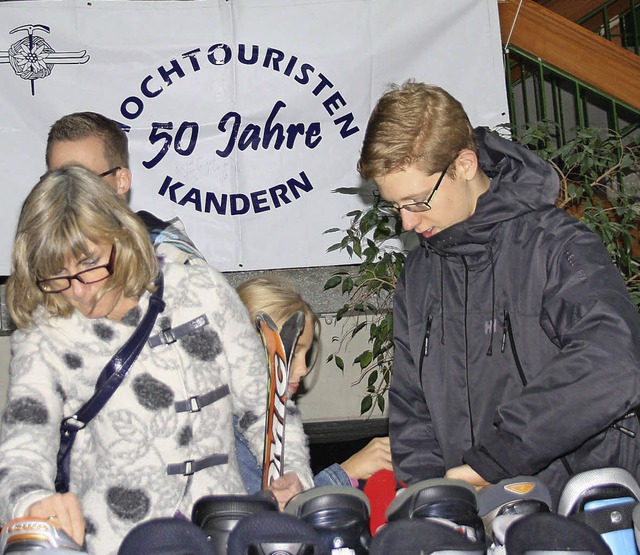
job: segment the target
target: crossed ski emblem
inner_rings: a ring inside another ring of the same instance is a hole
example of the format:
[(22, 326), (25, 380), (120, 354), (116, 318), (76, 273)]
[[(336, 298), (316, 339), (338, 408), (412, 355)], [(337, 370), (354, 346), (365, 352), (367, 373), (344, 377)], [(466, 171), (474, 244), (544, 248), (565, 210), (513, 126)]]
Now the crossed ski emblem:
[(11, 34), (22, 31), (26, 31), (28, 35), (11, 45), (7, 51), (0, 51), (0, 64), (9, 63), (16, 74), (21, 78), (31, 82), (31, 94), (35, 96), (35, 80), (49, 76), (55, 64), (84, 64), (89, 60), (90, 56), (86, 54), (86, 50), (74, 52), (57, 52), (40, 36), (33, 32), (38, 31), (50, 32), (50, 28), (44, 25), (36, 24), (29, 24), (17, 27), (8, 33)]

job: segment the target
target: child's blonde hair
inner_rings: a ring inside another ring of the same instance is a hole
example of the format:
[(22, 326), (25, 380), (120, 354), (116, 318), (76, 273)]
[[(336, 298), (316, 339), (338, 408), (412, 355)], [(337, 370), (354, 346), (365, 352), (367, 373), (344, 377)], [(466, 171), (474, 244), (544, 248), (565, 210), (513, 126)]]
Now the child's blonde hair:
[[(312, 324), (314, 332), (314, 343), (318, 344), (320, 331), (320, 322), (318, 317), (294, 286), (285, 280), (272, 275), (261, 275), (241, 283), (236, 289), (241, 299), (249, 311), (251, 317), (254, 322), (257, 312), (265, 312), (271, 317), (277, 326), (281, 327), (294, 312), (301, 311), (305, 314), (306, 320)], [(315, 362), (315, 358), (308, 365), (310, 369)]]

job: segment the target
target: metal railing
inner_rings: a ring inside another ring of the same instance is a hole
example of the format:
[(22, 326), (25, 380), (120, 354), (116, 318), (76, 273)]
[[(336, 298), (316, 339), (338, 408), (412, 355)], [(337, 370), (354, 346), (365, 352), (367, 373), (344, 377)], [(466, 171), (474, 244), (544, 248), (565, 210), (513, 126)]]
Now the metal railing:
[[(610, 129), (624, 136), (640, 128), (640, 111), (627, 105), (516, 47), (510, 45), (505, 52), (506, 79), (511, 123), (516, 126), (542, 121), (557, 123), (556, 143), (560, 146), (570, 139), (571, 130), (592, 126)], [(608, 0), (575, 22), (639, 55), (640, 33), (640, 0)]]
[(608, 40), (612, 41), (636, 54), (640, 54), (639, 48), (640, 40), (640, 0), (609, 0), (575, 22), (596, 32)]
[(640, 111), (619, 101), (516, 47), (510, 46), (505, 53), (506, 80), (511, 123), (516, 126), (541, 121), (552, 121), (558, 123), (556, 141), (559, 147), (568, 140), (572, 129), (594, 126), (613, 130), (624, 136), (640, 128)]

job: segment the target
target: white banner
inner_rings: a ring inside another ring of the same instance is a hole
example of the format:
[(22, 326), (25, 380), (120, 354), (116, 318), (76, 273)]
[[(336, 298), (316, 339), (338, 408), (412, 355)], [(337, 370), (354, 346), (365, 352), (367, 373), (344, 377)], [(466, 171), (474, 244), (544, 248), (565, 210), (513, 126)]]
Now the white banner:
[(495, 125), (508, 120), (496, 0), (208, 0), (176, 1), (51, 0), (0, 3), (0, 188), (2, 195), (0, 226), (0, 275), (9, 274), (12, 242), (21, 202), (45, 170), (44, 153), (48, 128), (63, 114), (86, 110), (100, 112), (129, 128), (132, 174), (132, 209), (146, 209), (162, 219), (180, 216), (190, 236), (212, 265), (224, 271), (331, 265), (349, 262), (345, 254), (325, 251), (337, 237), (323, 234), (327, 228), (347, 226), (346, 212), (362, 205), (361, 198), (331, 192), (340, 187), (355, 187), (361, 182), (355, 167), (370, 110), (388, 84), (412, 78), (442, 86), (462, 101), (475, 125)]

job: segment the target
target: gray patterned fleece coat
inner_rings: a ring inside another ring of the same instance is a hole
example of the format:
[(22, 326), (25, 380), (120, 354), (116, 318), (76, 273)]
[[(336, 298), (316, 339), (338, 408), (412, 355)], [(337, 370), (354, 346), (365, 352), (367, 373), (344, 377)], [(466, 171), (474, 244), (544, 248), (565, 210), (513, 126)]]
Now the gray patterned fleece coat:
[[(91, 553), (102, 554), (115, 553), (124, 535), (140, 521), (181, 512), (189, 518), (194, 501), (207, 494), (245, 493), (235, 455), (232, 415), (238, 416), (244, 434), (258, 460), (262, 460), (267, 377), (264, 352), (244, 305), (222, 275), (206, 265), (189, 266), (168, 264), (164, 267), (166, 308), (158, 317), (151, 340), (163, 329), (172, 328), (178, 340), (171, 344), (146, 345), (118, 390), (92, 422), (78, 434), (72, 451), (70, 491), (78, 494), (87, 523), (87, 544)], [(61, 417), (71, 415), (92, 395), (100, 370), (130, 335), (148, 307), (149, 293), (145, 293), (137, 306), (121, 322), (87, 318), (76, 312), (69, 318), (48, 318), (40, 314), (31, 327), (13, 333), (8, 397), (0, 434), (0, 518), (3, 522), (22, 514), (31, 503), (53, 493)], [(287, 420), (287, 469), (297, 472), (306, 488), (313, 485), (306, 442), (299, 416)], [(168, 465), (206, 458), (216, 453), (229, 460), (190, 474), (168, 474)], [(196, 412), (178, 412), (175, 404), (212, 391), (223, 393), (221, 398)], [(207, 324), (181, 336), (176, 327), (205, 315)]]

